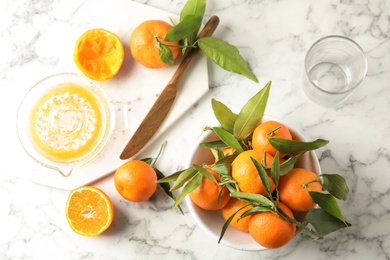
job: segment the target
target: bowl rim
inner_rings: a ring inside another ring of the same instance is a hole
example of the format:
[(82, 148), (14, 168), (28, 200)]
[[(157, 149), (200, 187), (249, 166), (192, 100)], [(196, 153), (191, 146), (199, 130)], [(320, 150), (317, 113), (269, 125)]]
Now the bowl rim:
[[(210, 221), (215, 222), (216, 218), (220, 218), (224, 221), (223, 217), (220, 210), (214, 211), (207, 211), (200, 208), (192, 202), (189, 196), (185, 196), (185, 201), (191, 215), (199, 227), (214, 240), (218, 241), (220, 234), (216, 232), (216, 228), (210, 227)], [(249, 233), (242, 232), (233, 228), (228, 228), (220, 242), (220, 244), (236, 249), (246, 251), (259, 251), (270, 250), (267, 248), (263, 247), (250, 237)], [(297, 131), (294, 127), (290, 127), (286, 122), (280, 119), (266, 115), (264, 115), (261, 121), (262, 122), (273, 120), (282, 123), (287, 126), (294, 136), (300, 140), (307, 141), (306, 137), (301, 132)], [(212, 136), (212, 132), (207, 134), (203, 134), (192, 148), (191, 152), (186, 161), (186, 166), (191, 166), (195, 156), (199, 148), (199, 144)], [(319, 175), (321, 174), (320, 164), (317, 156), (314, 151), (308, 151), (305, 155), (310, 159), (313, 167), (312, 171)], [(240, 243), (242, 237), (250, 238), (253, 240), (249, 243)], [(199, 214), (199, 212), (207, 214), (209, 222), (205, 221)], [(227, 235), (235, 236), (236, 239), (228, 239)], [(219, 233), (223, 224), (223, 223), (219, 228)]]

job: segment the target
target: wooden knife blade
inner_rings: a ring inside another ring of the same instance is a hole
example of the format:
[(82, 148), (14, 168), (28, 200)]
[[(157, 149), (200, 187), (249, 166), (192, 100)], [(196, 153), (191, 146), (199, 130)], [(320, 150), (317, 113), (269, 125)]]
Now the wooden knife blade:
[[(199, 52), (199, 47), (195, 48), (191, 48), (184, 57), (176, 71), (167, 85), (161, 93), (152, 107), (120, 155), (120, 159), (127, 159), (132, 157), (140, 151), (144, 147), (157, 131), (167, 116), (173, 104), (177, 94), (178, 84), (181, 78), (198, 52)], [(198, 35), (198, 39), (201, 38), (210, 36), (213, 34), (219, 23), (219, 18), (216, 16), (212, 16)]]

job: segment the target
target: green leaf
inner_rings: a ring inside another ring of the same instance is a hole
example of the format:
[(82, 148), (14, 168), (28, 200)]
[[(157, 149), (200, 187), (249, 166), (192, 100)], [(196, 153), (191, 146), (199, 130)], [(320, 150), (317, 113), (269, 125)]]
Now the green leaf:
[(216, 163), (216, 165), (221, 164), (231, 164), (238, 155), (238, 153), (232, 153), (234, 154), (221, 158), (223, 159), (219, 159)]
[(250, 158), (254, 164), (258, 172), (260, 178), (263, 184), (265, 189), (268, 194), (271, 194), (270, 182), (269, 181), (268, 176), (263, 166), (257, 160), (252, 157), (250, 157)]
[(288, 154), (292, 154), (299, 151), (305, 151), (314, 150), (324, 146), (329, 143), (329, 140), (319, 139), (309, 142), (304, 142), (296, 140), (289, 140), (282, 138), (278, 138), (274, 137), (268, 139), (272, 146), (276, 148), (279, 152)]
[(157, 183), (164, 183), (175, 182), (181, 174), (184, 171), (180, 171), (176, 172), (170, 175), (165, 177), (158, 180)]
[(261, 212), (269, 212), (274, 211), (271, 207), (267, 206), (257, 206), (253, 207), (244, 212), (241, 217), (242, 218), (246, 217), (253, 214)]
[(279, 185), (280, 168), (279, 157), (279, 152), (277, 151), (272, 162), (271, 169), (271, 176), (274, 183), (276, 187)]
[(224, 129), (231, 133), (233, 133), (233, 129), (235, 121), (238, 115), (232, 112), (227, 106), (213, 98), (212, 101), (212, 106), (216, 119), (218, 120), (222, 127)]
[(260, 194), (251, 193), (239, 192), (232, 192), (230, 195), (231, 197), (243, 200), (257, 205), (268, 206), (272, 208), (275, 208), (275, 204), (268, 198), (267, 197)]
[(140, 160), (145, 162), (152, 166), (152, 164), (155, 159), (150, 157), (146, 157), (148, 158), (144, 158), (140, 159)]
[(187, 169), (182, 172), (181, 173), (178, 177), (175, 183), (172, 185), (171, 190), (172, 191), (182, 187), (185, 183), (189, 180), (198, 172), (194, 166), (191, 167)]
[(238, 49), (234, 46), (218, 38), (212, 37), (205, 37), (197, 40), (197, 42), (199, 47), (203, 52), (206, 56), (222, 68), (228, 71), (240, 74), (258, 83), (258, 79), (252, 72), (249, 68), (247, 63), (239, 53)]
[(213, 127), (213, 130), (218, 136), (227, 146), (231, 147), (237, 151), (239, 153), (243, 152), (243, 149), (240, 144), (234, 136), (229, 132), (221, 128), (217, 127)]
[(305, 153), (303, 152), (293, 156), (292, 156), (289, 158), (284, 162), (280, 165), (280, 170), (279, 175), (282, 176), (286, 174), (292, 170), (295, 166), (295, 164), (300, 157)]
[(167, 64), (170, 65), (172, 65), (174, 63), (174, 59), (172, 53), (172, 52), (169, 47), (160, 44), (159, 51), (159, 56), (161, 60), (162, 61)]
[(337, 174), (322, 174), (323, 181), (322, 188), (327, 191), (335, 197), (337, 198), (345, 201), (348, 197), (349, 189), (345, 180), (343, 177)]
[(338, 204), (336, 200), (332, 195), (319, 192), (317, 192), (309, 191), (309, 193), (314, 202), (318, 204), (321, 208), (322, 209), (333, 216), (337, 218), (341, 221), (345, 222), (345, 220), (342, 214)]
[(252, 134), (262, 118), (266, 107), (271, 86), (271, 82), (269, 82), (245, 104), (238, 115), (237, 119), (235, 121), (233, 133), (237, 140), (241, 140), (245, 139), (251, 134)]
[(203, 176), (202, 174), (196, 174), (184, 187), (179, 195), (178, 195), (172, 208), (176, 208), (185, 197), (187, 195), (198, 187), (201, 183)]
[(186, 42), (187, 44), (192, 45), (195, 41), (197, 37), (197, 33), (200, 27), (201, 27), (201, 23), (203, 19), (206, 7), (206, 0), (188, 0), (184, 6), (180, 14), (180, 21), (184, 20), (186, 16), (190, 15), (194, 15), (200, 18), (197, 30), (193, 33), (187, 37)]
[(166, 35), (164, 40), (168, 42), (180, 41), (181, 40), (191, 36), (192, 35), (197, 33), (199, 29), (202, 20), (202, 16), (190, 15), (186, 15), (180, 22), (169, 29)]
[(316, 232), (322, 236), (324, 236), (330, 233), (338, 230), (342, 228), (348, 227), (351, 225), (349, 224), (344, 222), (333, 216), (322, 209), (317, 208), (313, 208), (315, 209), (310, 210), (306, 216), (306, 221), (312, 225), (316, 231)]
[(208, 148), (215, 149), (228, 147), (223, 141), (219, 140), (215, 141), (213, 141), (201, 143), (198, 145)]
[(200, 165), (194, 165), (195, 169), (203, 176), (209, 179), (215, 183), (218, 184), (217, 181), (213, 175), (207, 170)]
[[(163, 189), (166, 194), (174, 200), (175, 200), (175, 198), (173, 194), (170, 190), (170, 184), (168, 183), (159, 183), (160, 187)], [(156, 168), (154, 168), (155, 171), (157, 175), (159, 181), (160, 180), (164, 178), (165, 178), (164, 174), (159, 170)], [(184, 215), (184, 213), (179, 204), (178, 207), (181, 213)]]
[(213, 170), (221, 175), (229, 175), (230, 173), (230, 163), (217, 163), (219, 164), (215, 164), (212, 168), (212, 170)]
[(222, 227), (220, 236), (218, 242), (219, 244), (222, 239), (231, 222), (235, 216), (239, 211), (240, 209), (238, 210), (231, 215), (224, 223), (223, 227)]
[(181, 22), (184, 18), (184, 17), (188, 15), (192, 15), (203, 16), (205, 12), (206, 4), (206, 0), (187, 0), (187, 1), (182, 10), (180, 14), (180, 18)]

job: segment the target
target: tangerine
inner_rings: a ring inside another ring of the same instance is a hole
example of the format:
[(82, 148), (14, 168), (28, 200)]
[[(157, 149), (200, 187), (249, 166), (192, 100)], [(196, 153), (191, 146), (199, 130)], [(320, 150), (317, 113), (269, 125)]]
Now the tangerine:
[[(284, 125), (278, 122), (270, 120), (272, 121), (267, 121), (262, 123), (257, 126), (253, 133), (252, 138), (252, 143), (253, 149), (261, 150), (265, 150), (265, 151), (275, 157), (277, 150), (269, 143), (269, 138), (276, 137), (291, 140), (292, 138), (291, 134), (288, 128)], [(286, 155), (280, 152), (280, 159)]]
[(280, 200), (285, 204), (291, 209), (295, 211), (308, 211), (315, 207), (316, 204), (310, 196), (309, 191), (322, 192), (322, 184), (318, 181), (318, 176), (314, 173), (305, 169), (301, 168), (295, 168), (286, 174), (280, 177), (279, 183), (278, 187)]
[[(192, 201), (198, 206), (203, 209), (208, 210), (218, 210), (223, 208), (227, 204), (230, 199), (229, 191), (225, 186), (221, 186), (216, 183), (208, 178), (203, 176), (200, 185), (190, 192), (189, 195)], [(211, 173), (219, 183), (220, 179), (219, 174), (213, 170), (209, 168), (205, 167), (205, 169)]]
[[(251, 159), (251, 156), (267, 168), (271, 167), (272, 162), (273, 158), (270, 154), (263, 152), (259, 150), (248, 150), (239, 154), (233, 161), (231, 167), (231, 174), (232, 178), (236, 181), (239, 188), (241, 192), (255, 193), (264, 195), (268, 195), (262, 182), (260, 176), (256, 167)], [(268, 175), (271, 191), (275, 190), (275, 185), (270, 175)]]
[(253, 206), (246, 202), (235, 198), (231, 198), (225, 207), (222, 208), (222, 214), (225, 220), (226, 220), (230, 217), (236, 212), (237, 212), (230, 222), (230, 226), (231, 226), (243, 232), (249, 232), (249, 225), (250, 215), (243, 218), (241, 218), (241, 215), (247, 210), (253, 207)]
[(132, 160), (125, 163), (118, 168), (115, 173), (114, 178), (115, 187), (121, 196), (126, 199), (133, 202), (141, 202), (145, 201), (151, 197), (155, 192), (157, 188), (157, 175), (155, 171), (152, 166), (145, 162), (140, 160)]
[[(278, 248), (286, 244), (294, 237), (296, 230), (296, 225), (278, 215), (274, 212), (259, 212), (252, 215), (249, 221), (249, 232), (253, 239), (258, 243), (264, 247), (269, 248)], [(278, 207), (291, 218), (294, 219), (293, 213), (287, 206), (280, 202)]]
[(94, 80), (103, 81), (111, 78), (118, 73), (123, 63), (124, 57), (124, 52), (123, 45), (119, 37), (115, 34), (107, 30), (99, 28), (91, 29), (81, 35), (76, 42), (73, 58), (76, 65), (81, 71), (84, 74), (88, 77)]
[(84, 186), (75, 189), (70, 192), (66, 205), (66, 218), (72, 230), (81, 235), (88, 236), (97, 236), (107, 229), (113, 221), (114, 213), (113, 205), (109, 197), (100, 189), (90, 186)]
[[(156, 37), (163, 43), (172, 46), (176, 46), (180, 45), (179, 41), (171, 42), (167, 42), (163, 39), (166, 37), (167, 33), (172, 26), (166, 22), (161, 20), (147, 20), (142, 23), (135, 28), (130, 38), (130, 50), (132, 55), (134, 59), (142, 65), (148, 68), (154, 68), (152, 69), (163, 68), (169, 66), (168, 64), (162, 61), (159, 54), (160, 46), (156, 39)], [(176, 47), (169, 47), (172, 53), (173, 59), (176, 59), (180, 51), (180, 49)]]

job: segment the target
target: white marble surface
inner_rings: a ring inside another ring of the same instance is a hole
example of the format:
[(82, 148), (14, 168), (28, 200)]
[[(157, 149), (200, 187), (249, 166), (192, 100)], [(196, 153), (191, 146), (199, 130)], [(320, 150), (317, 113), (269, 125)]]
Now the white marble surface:
[[(116, 192), (111, 175), (92, 184), (103, 189), (113, 200), (116, 214), (112, 226), (101, 236), (93, 238), (79, 236), (70, 230), (65, 218), (64, 209), (68, 192), (31, 183), (30, 176), (34, 163), (25, 154), (19, 144), (15, 129), (15, 118), (18, 105), (26, 90), (39, 79), (57, 71), (61, 55), (54, 47), (73, 48), (73, 40), (60, 35), (79, 25), (71, 23), (73, 17), (93, 14), (80, 13), (80, 7), (93, 2), (97, 5), (105, 1), (48, 0), (42, 1), (0, 0), (0, 110), (2, 121), (0, 144), (0, 259), (156, 259), (328, 259), (390, 259), (390, 180), (388, 176), (390, 159), (390, 0), (314, 1), (293, 1), (209, 0), (205, 16), (218, 15), (222, 21), (215, 34), (237, 46), (260, 80), (258, 85), (240, 76), (223, 71), (209, 62), (210, 91), (171, 128), (139, 157), (155, 156), (161, 144), (165, 139), (169, 143), (157, 166), (167, 174), (186, 167), (189, 147), (193, 147), (203, 125), (217, 123), (211, 111), (210, 101), (213, 96), (238, 112), (242, 105), (269, 80), (274, 81), (266, 113), (285, 120), (309, 139), (320, 137), (330, 140), (330, 144), (318, 151), (323, 172), (342, 174), (347, 180), (351, 191), (349, 200), (340, 204), (352, 227), (332, 234), (324, 240), (313, 242), (296, 237), (291, 243), (280, 249), (261, 252), (244, 252), (219, 245), (197, 227), (184, 204), (185, 216), (170, 209), (172, 202), (159, 189), (149, 202), (137, 204), (124, 201)], [(307, 99), (300, 88), (304, 53), (315, 40), (328, 34), (341, 34), (353, 38), (366, 50), (369, 66), (367, 77), (342, 108), (335, 110), (318, 106)], [(178, 14), (186, 1), (155, 0), (138, 2)], [(55, 42), (52, 48), (45, 48), (47, 40)], [(116, 19), (116, 17), (102, 17), (102, 19)]]

